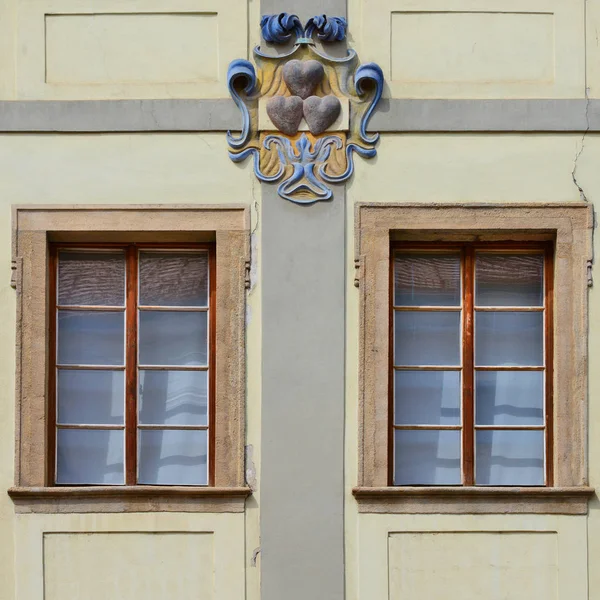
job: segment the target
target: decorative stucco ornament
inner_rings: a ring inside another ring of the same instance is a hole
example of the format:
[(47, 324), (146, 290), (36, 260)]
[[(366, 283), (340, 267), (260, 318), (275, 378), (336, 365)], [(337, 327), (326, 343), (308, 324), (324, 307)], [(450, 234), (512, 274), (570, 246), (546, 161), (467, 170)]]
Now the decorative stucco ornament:
[(343, 41), (346, 37), (347, 21), (339, 17), (315, 16), (303, 26), (297, 15), (283, 14), (262, 16), (261, 27), (263, 39), (270, 44), (294, 44), (289, 52), (276, 55), (266, 54), (260, 46), (253, 51), (257, 69), (247, 60), (234, 60), (228, 68), (228, 88), (242, 115), (242, 127), (239, 135), (228, 132), (229, 155), (234, 162), (241, 162), (252, 155), (255, 174), (260, 181), (278, 184), (278, 194), (285, 199), (302, 204), (331, 199), (333, 194), (329, 184), (342, 183), (352, 176), (354, 168), (354, 152), (365, 158), (374, 158), (379, 134), (366, 134), (367, 124), (382, 94), (384, 80), (381, 68), (373, 63), (360, 65), (355, 51), (350, 49), (345, 57), (338, 58), (322, 54), (316, 47), (315, 38), (324, 44)]

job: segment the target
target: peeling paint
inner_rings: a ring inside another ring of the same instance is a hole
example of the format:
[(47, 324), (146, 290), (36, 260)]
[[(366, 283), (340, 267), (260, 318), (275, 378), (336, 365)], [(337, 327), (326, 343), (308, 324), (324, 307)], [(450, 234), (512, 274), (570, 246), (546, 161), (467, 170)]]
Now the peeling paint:
[(257, 560), (261, 550), (260, 546), (256, 548), (255, 548), (252, 554), (251, 563), (252, 568), (257, 566)]
[(246, 463), (246, 482), (249, 487), (255, 492), (257, 484), (256, 477), (256, 468), (254, 462), (253, 453), (254, 455), (254, 449), (252, 444), (250, 444), (245, 447)]

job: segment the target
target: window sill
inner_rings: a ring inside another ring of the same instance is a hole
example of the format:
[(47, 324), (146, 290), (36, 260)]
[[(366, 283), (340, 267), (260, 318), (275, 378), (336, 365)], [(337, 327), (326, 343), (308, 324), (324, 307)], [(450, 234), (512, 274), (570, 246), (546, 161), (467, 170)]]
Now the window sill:
[(12, 487), (7, 492), (12, 499), (17, 513), (93, 513), (136, 512), (185, 512), (238, 513), (244, 511), (246, 498), (253, 492), (248, 487), (226, 488), (170, 486), (87, 486), (85, 487)]
[(588, 501), (594, 493), (594, 488), (584, 487), (547, 488), (541, 487), (463, 487), (430, 486), (426, 487), (357, 487), (352, 490), (361, 513), (450, 514), (491, 514), (495, 513), (534, 514), (559, 514), (580, 515), (588, 513)]

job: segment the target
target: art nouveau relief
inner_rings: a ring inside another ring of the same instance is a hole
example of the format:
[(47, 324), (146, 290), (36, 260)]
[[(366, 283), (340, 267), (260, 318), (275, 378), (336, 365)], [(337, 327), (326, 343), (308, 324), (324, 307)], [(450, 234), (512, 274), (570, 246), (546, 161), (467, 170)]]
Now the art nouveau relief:
[(304, 27), (296, 15), (283, 14), (263, 16), (261, 23), (262, 35), (266, 42), (284, 45), (295, 39), (291, 52), (278, 55), (267, 54), (260, 46), (254, 49), (257, 69), (247, 60), (232, 61), (228, 73), (228, 84), (232, 96), (243, 115), (241, 135), (227, 134), (231, 159), (236, 163), (253, 156), (255, 173), (259, 181), (278, 184), (278, 192), (281, 197), (300, 204), (308, 204), (332, 198), (331, 184), (344, 182), (353, 174), (355, 153), (365, 158), (375, 157), (378, 134), (367, 134), (366, 129), (370, 117), (382, 95), (383, 75), (379, 66), (373, 63), (360, 65), (355, 51), (349, 50), (344, 58), (338, 58), (321, 53), (315, 45), (315, 36), (324, 46), (345, 40), (347, 27), (345, 19), (323, 15), (311, 18)]

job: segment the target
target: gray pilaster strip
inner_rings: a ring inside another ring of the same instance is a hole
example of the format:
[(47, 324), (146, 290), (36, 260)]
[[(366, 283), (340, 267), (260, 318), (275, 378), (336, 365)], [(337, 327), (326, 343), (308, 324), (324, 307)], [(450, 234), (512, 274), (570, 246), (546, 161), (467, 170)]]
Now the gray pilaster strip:
[(222, 131), (241, 128), (241, 116), (232, 99), (199, 100), (165, 100), (158, 100), (47, 101), (8, 101), (0, 102), (0, 132), (135, 132), (158, 131)]
[(303, 22), (316, 15), (320, 15), (324, 14), (330, 16), (346, 17), (347, 11), (346, 0), (261, 0), (261, 14), (277, 14), (282, 12), (286, 12), (298, 15)]
[[(164, 100), (41, 101), (0, 101), (0, 133), (33, 132), (89, 132), (93, 133), (116, 132), (187, 132), (240, 130), (241, 116), (231, 99), (197, 100)], [(440, 100), (394, 99), (382, 100), (370, 122), (369, 129), (386, 133), (401, 132), (558, 132), (600, 132), (600, 100)]]
[(262, 238), (262, 361), (261, 522), (261, 600), (344, 600), (344, 470), (345, 232), (344, 188), (338, 188), (332, 201), (300, 206), (278, 197), (275, 186), (263, 184), (261, 220)]
[(369, 125), (369, 130), (384, 132), (460, 132), (464, 131), (483, 132), (489, 131), (494, 132), (561, 132), (572, 131), (581, 132), (587, 130), (600, 131), (600, 100), (588, 100), (582, 99), (560, 100), (431, 100), (393, 99), (381, 101)]

